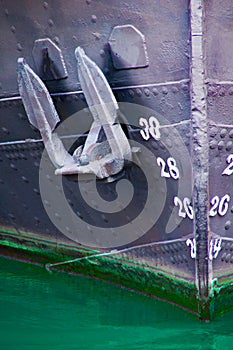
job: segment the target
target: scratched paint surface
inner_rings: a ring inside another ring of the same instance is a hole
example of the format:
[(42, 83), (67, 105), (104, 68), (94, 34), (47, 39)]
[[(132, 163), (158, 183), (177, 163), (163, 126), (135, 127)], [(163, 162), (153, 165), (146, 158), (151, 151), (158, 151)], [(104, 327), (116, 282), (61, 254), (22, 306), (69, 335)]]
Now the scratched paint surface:
[(221, 276), (232, 276), (232, 267), (233, 259), (232, 255), (233, 243), (232, 217), (233, 209), (232, 181), (233, 175), (232, 167), (233, 163), (232, 148), (233, 145), (232, 140), (233, 133), (232, 128), (233, 123), (232, 110), (233, 69), (230, 59), (232, 55), (233, 46), (229, 39), (232, 34), (232, 27), (230, 26), (232, 15), (232, 1), (218, 1), (212, 0), (205, 3), (206, 18), (205, 21), (205, 28), (206, 76), (208, 82), (207, 106), (207, 110), (209, 121), (209, 154), (210, 160), (209, 164), (210, 212), (210, 232), (214, 235), (219, 235), (222, 239), (221, 250), (217, 258), (213, 260), (213, 277), (220, 279)]
[(0, 258), (0, 311), (0, 347), (5, 350), (23, 349), (21, 350), (48, 349), (81, 349), (151, 349), (231, 349), (233, 333), (232, 329), (233, 313), (229, 313), (223, 317), (217, 319), (211, 323), (202, 323), (194, 316), (176, 307), (101, 281), (63, 274), (50, 274), (42, 268)]

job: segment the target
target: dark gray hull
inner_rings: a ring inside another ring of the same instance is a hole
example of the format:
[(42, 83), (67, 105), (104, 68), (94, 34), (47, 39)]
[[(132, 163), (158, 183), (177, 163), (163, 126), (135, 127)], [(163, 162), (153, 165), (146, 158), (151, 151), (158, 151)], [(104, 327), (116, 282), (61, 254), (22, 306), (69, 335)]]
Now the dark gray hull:
[[(1, 122), (0, 135), (0, 189), (1, 193), (0, 216), (0, 253), (4, 255), (43, 264), (51, 271), (56, 268), (105, 278), (138, 290), (166, 299), (197, 313), (203, 318), (210, 318), (213, 310), (217, 312), (233, 306), (230, 287), (233, 261), (232, 248), (232, 195), (231, 154), (233, 146), (232, 120), (233, 68), (231, 61), (232, 44), (230, 38), (232, 31), (230, 24), (232, 1), (210, 1), (201, 9), (201, 2), (181, 0), (164, 2), (156, 1), (79, 1), (42, 1), (28, 2), (2, 1), (0, 15), (1, 33), (0, 46), (1, 50), (0, 107)], [(141, 167), (128, 163), (112, 182), (97, 179), (97, 192), (103, 201), (113, 202), (117, 197), (117, 182), (123, 180), (131, 182), (134, 190), (132, 199), (126, 207), (110, 212), (105, 212), (96, 199), (96, 192), (91, 192), (89, 179), (71, 175), (63, 176), (62, 183), (54, 173), (54, 166), (47, 160), (40, 162), (45, 147), (38, 130), (30, 125), (19, 94), (16, 71), (18, 58), (23, 57), (44, 82), (51, 96), (61, 121), (58, 133), (71, 152), (73, 147), (85, 143), (91, 123), (82, 110), (87, 107), (76, 69), (75, 48), (82, 46), (86, 53), (104, 73), (128, 124), (122, 126), (128, 138), (141, 147), (150, 150), (155, 159), (145, 159), (144, 154), (138, 155)], [(150, 189), (147, 177), (143, 172), (146, 167), (157, 191), (149, 219), (142, 216), (142, 228), (127, 240), (119, 236), (120, 228), (124, 227), (127, 234), (132, 231), (129, 225), (143, 213)], [(45, 60), (35, 40), (48, 38), (60, 49), (64, 62), (50, 50), (52, 66)], [(64, 208), (52, 195), (45, 195), (46, 189), (62, 194), (79, 223), (61, 224), (65, 219)], [(150, 110), (159, 122), (161, 137), (157, 139), (139, 124), (140, 117), (149, 122)], [(124, 25), (131, 25), (145, 37), (145, 44), (137, 45), (125, 31)], [(77, 129), (72, 130), (61, 127), (73, 114), (77, 120)], [(112, 33), (115, 27), (120, 27), (119, 42)], [(153, 161), (156, 165), (157, 173), (149, 172)], [(101, 228), (104, 235), (97, 235), (97, 229)]]

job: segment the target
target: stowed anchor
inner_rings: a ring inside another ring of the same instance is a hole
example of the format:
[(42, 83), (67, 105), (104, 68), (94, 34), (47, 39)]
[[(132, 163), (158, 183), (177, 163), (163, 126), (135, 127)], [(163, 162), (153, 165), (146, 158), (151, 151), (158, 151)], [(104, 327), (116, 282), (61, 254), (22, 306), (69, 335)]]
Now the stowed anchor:
[[(29, 120), (32, 125), (39, 129), (46, 149), (50, 158), (56, 169), (55, 174), (94, 174), (101, 179), (115, 175), (123, 169), (125, 159), (131, 161), (133, 152), (138, 150), (131, 150), (128, 140), (121, 126), (117, 121), (118, 105), (110, 87), (104, 75), (98, 66), (87, 56), (82, 48), (78, 47), (75, 52), (77, 62), (79, 78), (82, 89), (94, 120), (84, 145), (78, 147), (75, 151), (72, 156), (68, 153), (59, 137), (55, 131), (56, 126), (60, 120), (52, 100), (46, 87), (39, 77), (35, 73), (26, 63), (23, 58), (19, 58), (18, 63), (18, 79), (19, 91)], [(103, 130), (106, 136), (106, 140), (101, 142), (97, 142), (101, 129)]]

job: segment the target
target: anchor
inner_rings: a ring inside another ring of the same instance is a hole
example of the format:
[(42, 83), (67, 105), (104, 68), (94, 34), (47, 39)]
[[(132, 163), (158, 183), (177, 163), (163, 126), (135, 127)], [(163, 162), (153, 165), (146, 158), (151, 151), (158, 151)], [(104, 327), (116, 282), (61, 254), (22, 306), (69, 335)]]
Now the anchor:
[[(60, 119), (54, 105), (51, 97), (45, 85), (39, 77), (29, 66), (23, 58), (18, 58), (18, 82), (21, 98), (30, 123), (39, 130), (46, 149), (50, 159), (56, 168), (55, 175), (84, 174), (94, 174), (97, 178), (102, 179), (110, 178), (123, 170), (125, 160), (132, 161), (132, 154), (140, 151), (138, 149), (131, 147), (118, 119), (119, 109), (117, 102), (111, 89), (103, 73), (96, 63), (89, 58), (81, 47), (77, 47), (75, 54), (77, 61), (78, 74), (81, 87), (94, 120), (92, 124), (85, 143), (77, 148), (72, 155), (69, 154), (55, 130)], [(102, 129), (106, 137), (104, 141), (99, 142), (99, 136)]]

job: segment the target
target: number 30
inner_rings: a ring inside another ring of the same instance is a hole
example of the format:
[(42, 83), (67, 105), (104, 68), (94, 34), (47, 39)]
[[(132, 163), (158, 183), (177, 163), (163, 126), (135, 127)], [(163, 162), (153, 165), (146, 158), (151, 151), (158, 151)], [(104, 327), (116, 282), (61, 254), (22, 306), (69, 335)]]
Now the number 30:
[(150, 140), (148, 139), (152, 136), (155, 140), (159, 140), (161, 135), (160, 132), (159, 127), (160, 129), (160, 125), (157, 119), (153, 116), (152, 115), (149, 119), (149, 121), (147, 121), (147, 119), (141, 117), (139, 120), (139, 125), (145, 129), (141, 130), (140, 129), (141, 136), (142, 136), (144, 140)]

